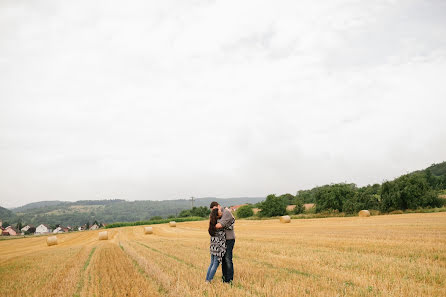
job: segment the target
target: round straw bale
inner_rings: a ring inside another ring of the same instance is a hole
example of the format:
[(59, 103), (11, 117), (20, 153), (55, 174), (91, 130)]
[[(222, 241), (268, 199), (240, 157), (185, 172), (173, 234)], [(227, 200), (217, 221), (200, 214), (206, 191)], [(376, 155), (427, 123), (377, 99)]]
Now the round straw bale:
[(144, 233), (147, 234), (152, 234), (153, 232), (153, 228), (151, 227), (144, 227)]
[(170, 221), (169, 224), (170, 227), (176, 227), (176, 222), (174, 221)]
[(103, 232), (99, 232), (99, 240), (108, 240), (108, 232), (106, 231), (101, 231)]
[(371, 215), (369, 211), (367, 210), (362, 210), (358, 213), (359, 217), (369, 217)]
[(290, 223), (291, 221), (291, 220), (290, 216), (286, 215), (287, 216), (281, 216), (280, 221), (282, 223)]
[(47, 237), (47, 244), (48, 246), (57, 245), (58, 243), (58, 241), (56, 236), (49, 236), (51, 237)]

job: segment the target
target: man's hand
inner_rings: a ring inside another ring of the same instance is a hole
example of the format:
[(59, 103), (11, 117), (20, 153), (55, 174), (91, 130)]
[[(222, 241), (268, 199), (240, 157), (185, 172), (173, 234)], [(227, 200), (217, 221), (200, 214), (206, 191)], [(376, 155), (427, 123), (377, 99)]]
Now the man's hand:
[(218, 229), (220, 229), (224, 227), (219, 223), (217, 223), (215, 227)]

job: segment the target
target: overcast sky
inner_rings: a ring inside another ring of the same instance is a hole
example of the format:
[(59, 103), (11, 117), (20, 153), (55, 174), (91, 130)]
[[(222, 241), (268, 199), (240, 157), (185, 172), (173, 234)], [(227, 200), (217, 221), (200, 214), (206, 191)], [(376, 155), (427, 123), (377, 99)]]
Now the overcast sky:
[(410, 0), (363, 1), (345, 0), (305, 1), (99, 1), (28, 1), (0, 0), (0, 206), (11, 207), (42, 200), (69, 200), (118, 198), (131, 200), (150, 199), (156, 200), (211, 196), (224, 197), (257, 196), (286, 193), (329, 183), (352, 182), (362, 185), (379, 182), (446, 160), (446, 0)]

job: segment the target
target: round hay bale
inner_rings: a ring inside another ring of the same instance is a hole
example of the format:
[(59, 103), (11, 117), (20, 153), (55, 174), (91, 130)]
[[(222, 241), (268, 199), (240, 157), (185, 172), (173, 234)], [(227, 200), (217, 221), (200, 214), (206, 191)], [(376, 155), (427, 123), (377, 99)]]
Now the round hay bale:
[(57, 245), (58, 243), (58, 241), (56, 236), (49, 236), (51, 237), (47, 237), (47, 244), (48, 246)]
[(151, 227), (144, 227), (144, 233), (147, 234), (152, 234), (153, 232), (153, 228)]
[(368, 210), (362, 210), (358, 213), (359, 217), (370, 217), (371, 214), (370, 213)]
[(99, 232), (99, 240), (108, 240), (108, 232), (106, 231), (102, 231), (104, 232)]
[(169, 224), (170, 227), (176, 227), (176, 222), (174, 221), (170, 221)]
[(291, 221), (291, 220), (290, 216), (286, 215), (287, 216), (281, 216), (280, 218), (280, 222), (283, 223), (290, 223)]

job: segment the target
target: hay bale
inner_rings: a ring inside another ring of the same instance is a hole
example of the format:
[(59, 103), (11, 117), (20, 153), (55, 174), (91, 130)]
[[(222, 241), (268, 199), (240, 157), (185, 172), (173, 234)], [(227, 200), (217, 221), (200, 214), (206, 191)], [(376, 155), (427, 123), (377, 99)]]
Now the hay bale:
[(153, 228), (151, 227), (144, 227), (144, 233), (147, 234), (152, 234), (153, 232)]
[(176, 227), (176, 222), (174, 221), (170, 221), (169, 224), (170, 227)]
[(99, 240), (108, 240), (108, 232), (106, 231), (102, 231), (104, 232), (99, 232)]
[(47, 237), (47, 244), (48, 246), (57, 245), (58, 243), (58, 241), (56, 236), (49, 236), (51, 237)]
[(287, 216), (281, 216), (280, 218), (280, 222), (283, 223), (290, 223), (291, 221), (291, 220), (290, 216), (286, 215)]
[(369, 211), (367, 210), (362, 210), (358, 213), (359, 217), (369, 217), (371, 215)]

